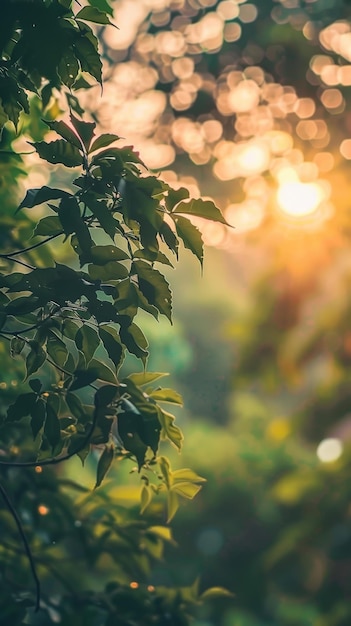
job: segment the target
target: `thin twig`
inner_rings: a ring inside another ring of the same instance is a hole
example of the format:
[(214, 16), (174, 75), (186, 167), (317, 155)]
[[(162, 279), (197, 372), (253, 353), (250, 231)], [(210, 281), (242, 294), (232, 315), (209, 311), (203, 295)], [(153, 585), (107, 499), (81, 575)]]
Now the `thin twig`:
[(64, 230), (60, 232), (55, 234), (48, 237), (44, 240), (26, 248), (11, 253), (1, 254), (0, 253), (0, 258), (4, 258), (8, 260), (13, 260), (12, 257), (20, 255), (28, 252), (39, 247), (64, 234)]
[(0, 482), (0, 492), (6, 505), (12, 516), (17, 526), (18, 531), (22, 539), (24, 547), (30, 566), (33, 578), (35, 583), (36, 589), (36, 598), (35, 611), (38, 612), (40, 608), (40, 597), (41, 593), (40, 588), (40, 582), (37, 574), (33, 556), (20, 519), (16, 510), (11, 502), (5, 489)]

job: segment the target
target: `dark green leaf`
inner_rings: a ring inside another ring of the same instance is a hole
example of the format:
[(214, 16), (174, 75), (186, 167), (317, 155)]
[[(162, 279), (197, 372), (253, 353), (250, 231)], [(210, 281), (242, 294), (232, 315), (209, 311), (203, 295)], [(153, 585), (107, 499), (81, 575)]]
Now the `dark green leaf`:
[(204, 200), (200, 198), (201, 199), (193, 199), (186, 201), (182, 201), (176, 205), (172, 212), (174, 214), (182, 214), (193, 215), (201, 218), (218, 222), (229, 226), (225, 219), (220, 211), (213, 202), (208, 200)]
[(83, 324), (79, 329), (75, 337), (75, 342), (78, 349), (82, 351), (85, 357), (87, 365), (90, 362), (96, 350), (100, 344), (100, 340), (96, 330), (87, 324)]
[(10, 345), (10, 353), (12, 357), (20, 354), (25, 346), (25, 342), (22, 338), (18, 337), (12, 337)]
[(31, 416), (31, 420), (30, 424), (32, 432), (33, 438), (34, 440), (41, 429), (42, 429), (46, 418), (46, 404), (40, 397), (33, 407), (30, 412)]
[(94, 141), (90, 147), (89, 152), (90, 153), (105, 147), (116, 141), (120, 139), (120, 137), (114, 134), (106, 133), (101, 135), (96, 139)]
[(91, 257), (93, 262), (97, 265), (104, 265), (111, 261), (116, 261), (125, 260), (129, 258), (128, 254), (123, 250), (114, 246), (110, 245), (106, 245), (102, 246), (93, 246), (91, 249)]
[(85, 6), (75, 15), (76, 19), (84, 20), (89, 21), (96, 23), (103, 24), (112, 24), (107, 14), (96, 7), (90, 6)]
[(65, 399), (67, 405), (73, 416), (77, 418), (78, 422), (84, 423), (87, 418), (87, 414), (81, 401), (79, 397), (71, 392), (67, 392)]
[(79, 389), (87, 386), (97, 379), (98, 375), (98, 371), (92, 369), (88, 370), (84, 369), (77, 369), (74, 373), (75, 378), (73, 382), (70, 386), (71, 391)]
[(82, 145), (77, 135), (65, 122), (61, 121), (50, 121), (44, 120), (51, 130), (53, 130), (58, 134), (64, 139), (80, 150), (82, 149)]
[(96, 374), (96, 378), (105, 382), (111, 383), (116, 386), (118, 383), (115, 373), (105, 364), (100, 360), (93, 358), (89, 366), (88, 371), (94, 371)]
[(123, 356), (123, 349), (118, 332), (112, 327), (107, 325), (101, 325), (99, 331), (100, 337), (107, 352), (110, 358), (115, 365), (116, 369), (120, 366)]
[(33, 232), (33, 236), (41, 236), (56, 235), (63, 232), (61, 222), (58, 216), (48, 216), (41, 219), (37, 224)]
[(113, 10), (107, 1), (108, 0), (88, 0), (89, 4), (92, 6), (96, 7), (102, 11), (107, 13), (112, 16), (113, 14)]
[(61, 58), (57, 70), (59, 75), (63, 83), (69, 87), (72, 87), (75, 83), (80, 70), (80, 67), (77, 59), (72, 50), (67, 49)]
[(21, 316), (27, 313), (30, 313), (38, 308), (39, 304), (39, 298), (32, 296), (28, 297), (22, 296), (15, 299), (10, 302), (6, 307), (6, 313), (14, 315)]
[(126, 267), (120, 263), (116, 261), (106, 262), (103, 266), (99, 265), (90, 264), (88, 267), (88, 272), (90, 277), (94, 280), (99, 280), (103, 282), (108, 282), (110, 281), (123, 279), (127, 277), (129, 273)]
[(95, 489), (100, 486), (108, 471), (113, 461), (114, 457), (114, 444), (110, 444), (105, 446), (103, 451), (99, 459), (97, 467), (97, 471), (96, 482), (94, 488)]
[(62, 139), (48, 143), (43, 141), (34, 143), (28, 142), (34, 146), (40, 157), (53, 164), (57, 164), (60, 163), (68, 167), (75, 167), (83, 164), (83, 158), (79, 150), (70, 143)]
[(141, 359), (145, 365), (148, 354), (147, 349), (148, 345), (147, 341), (144, 335), (140, 329), (136, 324), (132, 323), (127, 327), (121, 327), (119, 332), (122, 343), (125, 345), (129, 352)]
[(94, 403), (96, 408), (106, 407), (112, 403), (116, 398), (119, 393), (119, 387), (116, 385), (103, 385), (95, 394), (94, 399)]
[(44, 186), (40, 188), (35, 188), (28, 190), (25, 197), (19, 206), (17, 210), (18, 211), (23, 208), (32, 208), (40, 204), (49, 201), (47, 200), (61, 199), (68, 196), (69, 197), (72, 195), (67, 192), (59, 189), (57, 189)]
[(31, 388), (35, 393), (40, 394), (42, 388), (42, 384), (40, 380), (36, 378), (37, 379), (32, 379), (28, 381), (28, 383)]
[(136, 272), (138, 276), (139, 288), (149, 303), (153, 305), (172, 322), (172, 294), (170, 290), (169, 285), (165, 278), (159, 271), (154, 269), (147, 263), (143, 261), (134, 261), (132, 267), (132, 272)]
[(68, 357), (68, 351), (65, 343), (54, 334), (50, 331), (47, 343), (47, 352), (51, 359), (56, 364), (60, 367), (64, 367)]
[(46, 407), (46, 417), (44, 429), (44, 433), (51, 447), (53, 452), (59, 443), (61, 439), (60, 421), (53, 405), (48, 400)]
[(117, 419), (118, 425), (118, 432), (121, 439), (126, 450), (130, 451), (137, 459), (139, 472), (145, 461), (145, 457), (147, 450), (147, 445), (142, 440), (138, 432), (142, 429), (142, 422), (140, 414), (130, 411), (124, 411), (119, 414)]
[(29, 415), (37, 399), (37, 394), (30, 392), (28, 393), (18, 395), (14, 403), (15, 404), (10, 405), (7, 411), (7, 416), (6, 421), (10, 422), (14, 422), (19, 421), (25, 416)]
[(181, 216), (175, 216), (175, 222), (177, 233), (180, 238), (183, 242), (185, 247), (191, 251), (199, 260), (202, 267), (203, 261), (203, 242), (201, 234), (197, 227), (191, 223), (188, 219)]
[(46, 354), (38, 341), (29, 341), (30, 350), (26, 358), (26, 379), (30, 375), (37, 371), (44, 363), (46, 358)]
[(76, 131), (80, 138), (86, 150), (89, 151), (89, 147), (94, 135), (94, 131), (96, 127), (95, 122), (87, 122), (80, 120), (71, 112), (70, 117), (71, 122)]

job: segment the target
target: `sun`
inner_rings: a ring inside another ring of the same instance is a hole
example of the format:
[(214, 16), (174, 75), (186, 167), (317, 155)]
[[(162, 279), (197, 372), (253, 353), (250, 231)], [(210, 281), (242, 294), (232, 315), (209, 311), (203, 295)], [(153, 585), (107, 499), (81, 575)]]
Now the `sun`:
[(313, 214), (318, 208), (324, 198), (323, 190), (319, 184), (313, 182), (305, 183), (298, 181), (290, 181), (281, 184), (277, 193), (277, 201), (280, 208), (284, 213), (292, 217), (304, 217)]

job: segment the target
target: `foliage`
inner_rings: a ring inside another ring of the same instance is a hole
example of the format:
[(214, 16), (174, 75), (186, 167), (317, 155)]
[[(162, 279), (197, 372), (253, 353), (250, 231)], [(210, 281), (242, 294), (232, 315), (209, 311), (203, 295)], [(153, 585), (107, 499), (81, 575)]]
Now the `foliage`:
[[(174, 517), (180, 498), (192, 499), (199, 492), (203, 479), (190, 469), (171, 469), (169, 460), (159, 450), (161, 440), (167, 440), (180, 451), (183, 437), (173, 415), (163, 405), (183, 405), (180, 393), (158, 384), (164, 373), (147, 372), (148, 342), (137, 321), (140, 309), (157, 319), (161, 315), (172, 321), (172, 295), (167, 279), (156, 266), (172, 266), (177, 259), (180, 240), (203, 264), (203, 241), (190, 216), (226, 223), (212, 201), (190, 199), (187, 189), (174, 190), (159, 178), (149, 174), (140, 158), (130, 146), (116, 147), (120, 137), (113, 133), (96, 134), (96, 122), (83, 120), (77, 97), (66, 91), (70, 115), (57, 121), (48, 107), (54, 90), (89, 87), (85, 75), (102, 84), (101, 63), (96, 36), (87, 22), (109, 24), (110, 7), (104, 2), (94, 2), (75, 13), (70, 0), (24, 2), (11, 2), (0, 32), (2, 54), (0, 84), (3, 170), (18, 179), (14, 166), (21, 157), (14, 151), (12, 125), (18, 130), (23, 114), (29, 115), (26, 132), (36, 118), (38, 106), (47, 111), (43, 122), (58, 138), (46, 142), (44, 126), (29, 141), (38, 155), (66, 178), (63, 185), (29, 188), (13, 214), (13, 195), (5, 208), (0, 284), (0, 348), (11, 376), (18, 374), (19, 389), (1, 383), (9, 402), (1, 407), (1, 469), (6, 487), (0, 486), (4, 505), (0, 513), (4, 531), (0, 558), (2, 565), (0, 602), (5, 623), (76, 623), (77, 619), (91, 625), (134, 624), (187, 624), (192, 609), (200, 601), (197, 587), (178, 589), (155, 588), (147, 582), (153, 561), (162, 557), (164, 543), (172, 539), (155, 496), (166, 493), (168, 522)], [(131, 460), (140, 475), (142, 517), (99, 488), (115, 460)], [(89, 464), (92, 453), (96, 462), (95, 494), (78, 483), (66, 479), (52, 467), (75, 456)], [(121, 369), (126, 352), (141, 360), (143, 371), (124, 376)], [(89, 570), (86, 577), (70, 566), (73, 559)], [(74, 172), (72, 183), (64, 172), (67, 167)], [(35, 596), (30, 586), (31, 575), (36, 588)]]

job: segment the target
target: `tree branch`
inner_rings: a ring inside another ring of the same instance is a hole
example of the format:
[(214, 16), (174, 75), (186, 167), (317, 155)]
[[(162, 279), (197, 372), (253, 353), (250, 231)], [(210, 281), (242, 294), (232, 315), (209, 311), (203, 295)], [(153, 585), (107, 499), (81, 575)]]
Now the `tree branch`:
[(9, 498), (5, 489), (0, 482), (0, 492), (6, 505), (12, 516), (16, 524), (19, 533), (22, 539), (25, 551), (29, 561), (30, 567), (35, 584), (36, 590), (36, 598), (35, 611), (38, 612), (40, 608), (40, 597), (41, 593), (40, 588), (40, 582), (37, 574), (33, 556), (20, 519), (17, 512)]

